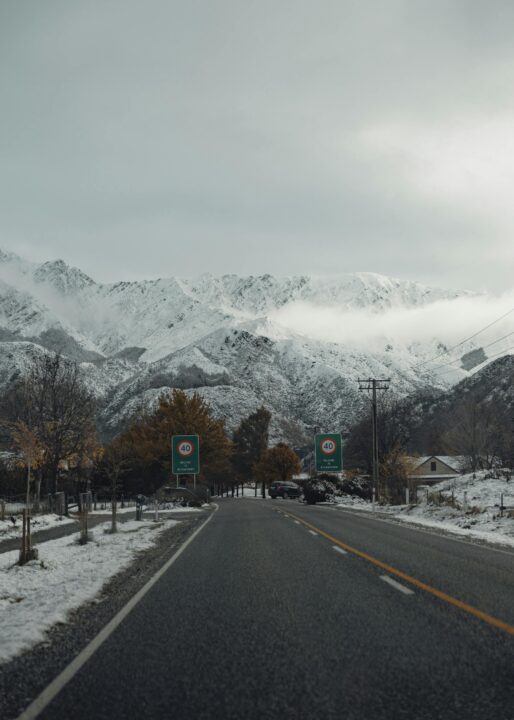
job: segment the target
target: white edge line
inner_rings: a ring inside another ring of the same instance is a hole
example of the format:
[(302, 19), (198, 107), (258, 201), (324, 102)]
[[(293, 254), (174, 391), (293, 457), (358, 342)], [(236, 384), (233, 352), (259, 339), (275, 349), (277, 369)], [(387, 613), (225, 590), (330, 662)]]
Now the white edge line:
[(202, 524), (181, 546), (177, 551), (130, 600), (126, 604), (72, 661), (36, 698), (18, 717), (17, 720), (34, 720), (50, 703), (116, 629), (142, 599), (185, 550), (212, 518), (220, 506), (214, 504), (216, 509)]
[(348, 554), (348, 552), (342, 548), (339, 547), (335, 545), (332, 546), (333, 550), (334, 550), (341, 554), (346, 555)]
[(407, 595), (413, 595), (414, 591), (404, 586), (388, 576), (384, 575), (385, 576), (380, 576), (380, 579), (387, 583), (394, 588), (403, 593)]

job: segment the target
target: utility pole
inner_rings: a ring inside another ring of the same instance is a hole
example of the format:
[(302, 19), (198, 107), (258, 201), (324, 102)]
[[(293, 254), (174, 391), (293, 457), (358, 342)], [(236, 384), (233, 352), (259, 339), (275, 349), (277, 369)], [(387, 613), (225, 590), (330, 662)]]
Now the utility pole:
[(371, 392), (372, 418), (372, 500), (374, 504), (376, 496), (378, 499), (379, 477), (379, 462), (378, 439), (377, 406), (377, 392), (389, 389), (390, 378), (386, 379), (382, 378), (381, 379), (369, 378), (367, 379), (358, 379), (360, 391)]

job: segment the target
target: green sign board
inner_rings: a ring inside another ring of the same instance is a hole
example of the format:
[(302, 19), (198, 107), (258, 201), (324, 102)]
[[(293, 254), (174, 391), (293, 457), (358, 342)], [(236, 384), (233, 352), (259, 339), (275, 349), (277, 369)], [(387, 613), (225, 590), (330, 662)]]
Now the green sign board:
[(342, 472), (342, 440), (340, 434), (319, 434), (315, 436), (315, 464), (316, 472)]
[(200, 471), (199, 435), (176, 435), (172, 437), (172, 473), (176, 475), (183, 474), (198, 475)]

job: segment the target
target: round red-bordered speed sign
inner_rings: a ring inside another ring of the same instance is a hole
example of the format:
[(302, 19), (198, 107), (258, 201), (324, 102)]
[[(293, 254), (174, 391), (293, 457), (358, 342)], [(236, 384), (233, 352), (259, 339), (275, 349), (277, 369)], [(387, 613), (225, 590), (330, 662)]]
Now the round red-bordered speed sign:
[(319, 444), (320, 449), (324, 456), (328, 456), (332, 455), (336, 452), (337, 448), (337, 443), (331, 438), (323, 438)]
[(184, 441), (179, 442), (177, 446), (177, 452), (181, 457), (186, 458), (190, 456), (194, 453), (195, 449), (194, 445), (191, 441), (187, 440), (182, 440)]

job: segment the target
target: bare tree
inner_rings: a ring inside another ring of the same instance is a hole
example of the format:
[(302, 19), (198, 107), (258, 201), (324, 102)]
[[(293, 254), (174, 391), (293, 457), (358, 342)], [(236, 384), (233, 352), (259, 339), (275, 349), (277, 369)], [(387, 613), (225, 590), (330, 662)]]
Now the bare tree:
[(45, 450), (44, 461), (41, 466), (38, 485), (41, 481), (41, 472), (45, 470), (51, 493), (56, 491), (59, 471), (62, 462), (80, 454), (86, 436), (94, 435), (96, 405), (92, 394), (83, 383), (78, 365), (65, 359), (61, 354), (45, 355), (35, 358), (27, 374), (18, 381), (7, 395), (0, 410), (3, 417), (13, 422), (23, 422), (34, 433)]
[(414, 465), (402, 447), (396, 446), (389, 450), (387, 454), (383, 456), (380, 466), (380, 473), (379, 475), (381, 483), (380, 498), (391, 504), (399, 504), (403, 503), (405, 490), (409, 487), (409, 476), (413, 473)]
[(26, 500), (27, 512), (30, 507), (30, 491), (32, 471), (40, 466), (44, 457), (44, 448), (34, 431), (29, 428), (23, 421), (19, 421), (13, 424), (12, 434), (12, 438), (14, 446), (21, 458), (23, 463), (27, 470)]
[(117, 532), (117, 496), (121, 477), (130, 470), (131, 461), (129, 447), (121, 437), (117, 437), (112, 442), (104, 451), (103, 460), (103, 469), (105, 474), (109, 481), (111, 494), (111, 533)]
[[(382, 465), (385, 458), (393, 452), (404, 452), (409, 442), (411, 421), (408, 405), (388, 390), (381, 399), (377, 417), (377, 426), (379, 461)], [(371, 410), (367, 403), (360, 416), (350, 429), (345, 446), (346, 464), (350, 467), (358, 468), (371, 472), (372, 464), (372, 429)]]
[(494, 419), (494, 412), (488, 404), (481, 404), (474, 398), (463, 402), (457, 407), (450, 420), (450, 426), (445, 435), (445, 446), (449, 452), (465, 457), (468, 466), (474, 474), (479, 469), (492, 467), (494, 460), (492, 449), (493, 445), (493, 436), (497, 429)]

